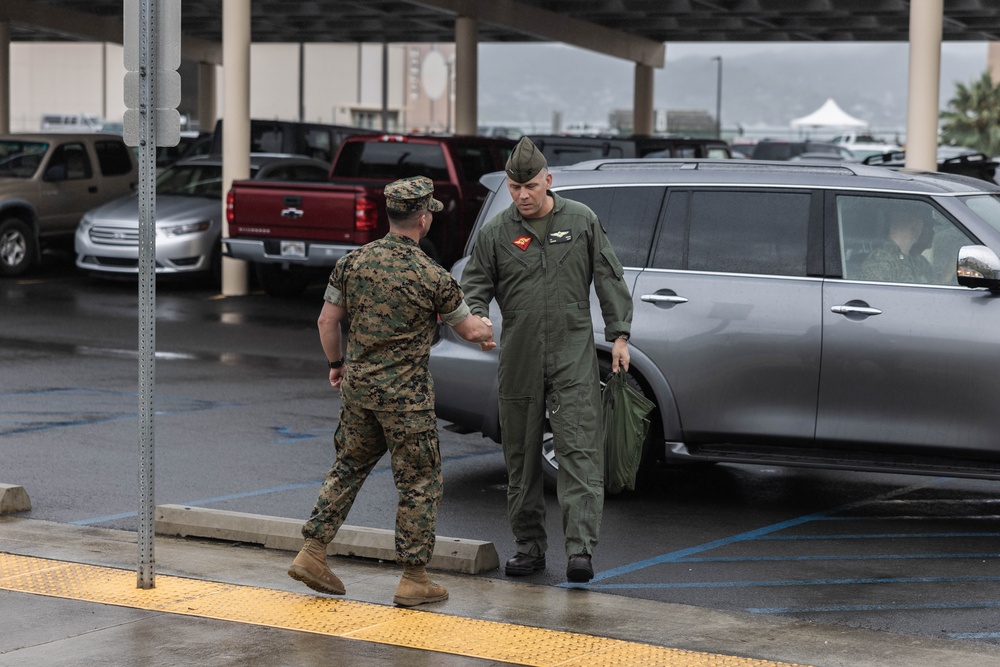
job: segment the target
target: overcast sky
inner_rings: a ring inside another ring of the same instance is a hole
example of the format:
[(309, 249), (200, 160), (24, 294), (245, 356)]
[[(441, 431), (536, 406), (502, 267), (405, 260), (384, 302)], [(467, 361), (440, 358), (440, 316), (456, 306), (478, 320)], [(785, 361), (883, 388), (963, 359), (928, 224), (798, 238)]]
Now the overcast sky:
[[(818, 109), (828, 97), (833, 97), (846, 112), (869, 121), (873, 128), (892, 135), (905, 128), (909, 45), (904, 42), (797, 43), (779, 42), (727, 43), (668, 43), (665, 67), (654, 72), (654, 108), (658, 110), (704, 110), (715, 116), (718, 56), (722, 57), (724, 90), (722, 104), (722, 126), (752, 128), (787, 127), (790, 120)], [(607, 124), (611, 111), (631, 108), (634, 71), (634, 63), (561, 44), (504, 44), (484, 43), (480, 45), (480, 124), (511, 124), (541, 132), (560, 114), (564, 127), (571, 123)], [(940, 102), (944, 109), (958, 82), (967, 84), (979, 78), (986, 68), (987, 48), (986, 42), (950, 42), (942, 45), (941, 89)]]

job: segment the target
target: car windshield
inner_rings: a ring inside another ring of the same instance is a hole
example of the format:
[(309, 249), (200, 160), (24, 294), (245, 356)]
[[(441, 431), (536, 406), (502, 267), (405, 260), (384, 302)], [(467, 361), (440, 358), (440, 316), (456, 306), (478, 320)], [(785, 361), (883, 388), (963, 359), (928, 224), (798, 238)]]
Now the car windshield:
[(962, 198), (965, 204), (984, 220), (1000, 232), (1000, 195), (992, 195), (979, 195), (966, 197)]
[(166, 170), (157, 178), (156, 189), (158, 195), (171, 195), (210, 198), (221, 199), (222, 191), (222, 165), (207, 165), (192, 165), (174, 166)]
[(31, 178), (37, 170), (45, 153), (48, 149), (49, 144), (44, 142), (14, 141), (13, 140), (0, 141), (0, 177), (13, 178)]

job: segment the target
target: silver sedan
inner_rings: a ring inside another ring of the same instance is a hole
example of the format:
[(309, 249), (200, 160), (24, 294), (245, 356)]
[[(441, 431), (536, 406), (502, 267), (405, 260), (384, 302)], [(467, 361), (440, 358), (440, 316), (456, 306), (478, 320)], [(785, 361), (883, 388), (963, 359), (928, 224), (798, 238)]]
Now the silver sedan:
[[(156, 180), (156, 274), (214, 273), (218, 271), (221, 257), (222, 207), (222, 159), (215, 155), (181, 161), (166, 170)], [(78, 225), (75, 236), (76, 266), (87, 271), (102, 274), (137, 274), (139, 246), (138, 199), (134, 194), (110, 202), (86, 213)], [(319, 160), (286, 154), (252, 154), (251, 159), (251, 179), (324, 182), (329, 176), (330, 164)]]

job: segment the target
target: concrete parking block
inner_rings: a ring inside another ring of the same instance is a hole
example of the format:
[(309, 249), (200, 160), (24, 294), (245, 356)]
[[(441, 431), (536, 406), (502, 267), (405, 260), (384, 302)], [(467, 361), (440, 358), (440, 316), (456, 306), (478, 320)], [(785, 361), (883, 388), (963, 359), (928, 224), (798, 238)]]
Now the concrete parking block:
[[(172, 535), (184, 537), (200, 537), (257, 544), (268, 548), (289, 551), (299, 551), (304, 541), (301, 534), (302, 520), (177, 505), (158, 505), (155, 514), (155, 533), (162, 535)], [(499, 557), (493, 543), (459, 538), (438, 536), (433, 556), (427, 567), (432, 569), (473, 574), (494, 570), (499, 567)], [(374, 559), (391, 562), (395, 560), (395, 536), (392, 530), (344, 525), (328, 548), (328, 554)]]
[(29, 511), (31, 510), (31, 504), (29, 496), (23, 487), (19, 485), (14, 485), (0, 484), (0, 515), (10, 513)]

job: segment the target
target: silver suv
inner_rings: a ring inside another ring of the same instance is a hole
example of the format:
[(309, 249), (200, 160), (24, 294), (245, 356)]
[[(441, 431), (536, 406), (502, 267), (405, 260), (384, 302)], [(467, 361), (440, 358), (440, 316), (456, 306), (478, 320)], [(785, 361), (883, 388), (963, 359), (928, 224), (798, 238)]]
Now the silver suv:
[[(600, 217), (624, 266), (634, 301), (630, 374), (656, 407), (645, 460), (656, 458), (759, 463), (1000, 478), (1000, 266), (1000, 186), (951, 174), (913, 173), (849, 163), (833, 165), (783, 162), (644, 160), (589, 162), (553, 170), (553, 190), (590, 206)], [(496, 353), (482, 352), (443, 327), (431, 355), (439, 418), (498, 441)], [(502, 173), (483, 177), (490, 193), (475, 228), (511, 203)], [(595, 339), (605, 370), (610, 358), (596, 297), (592, 295)], [(502, 341), (502, 315), (494, 302), (491, 315)], [(551, 467), (558, 466), (548, 442), (544, 454)], [(463, 258), (451, 270), (458, 278), (467, 260)]]

